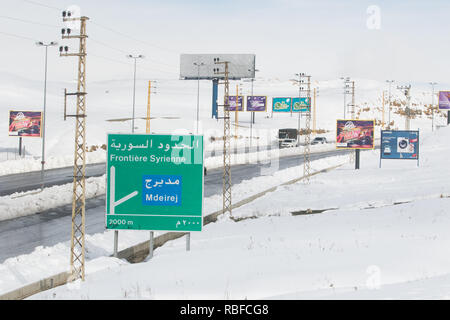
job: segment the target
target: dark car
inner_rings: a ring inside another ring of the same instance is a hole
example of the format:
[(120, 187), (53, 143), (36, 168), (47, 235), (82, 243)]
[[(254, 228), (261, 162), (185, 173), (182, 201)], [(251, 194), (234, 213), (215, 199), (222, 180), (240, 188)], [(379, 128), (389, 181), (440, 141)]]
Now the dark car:
[(323, 144), (327, 143), (327, 141), (325, 137), (316, 137), (316, 139), (315, 137), (311, 143), (312, 145), (317, 144)]

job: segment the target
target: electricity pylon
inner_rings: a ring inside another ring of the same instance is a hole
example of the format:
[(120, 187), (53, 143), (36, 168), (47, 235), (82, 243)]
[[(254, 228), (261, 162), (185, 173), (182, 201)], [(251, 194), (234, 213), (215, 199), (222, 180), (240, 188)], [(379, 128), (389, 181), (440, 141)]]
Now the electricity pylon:
[(76, 56), (79, 58), (78, 63), (78, 77), (77, 92), (73, 93), (65, 93), (65, 102), (67, 95), (76, 95), (77, 99), (77, 108), (76, 115), (64, 115), (64, 117), (75, 117), (75, 143), (73, 181), (72, 213), (71, 250), (70, 257), (70, 261), (72, 280), (80, 279), (85, 280), (85, 170), (86, 148), (86, 50), (86, 41), (87, 37), (86, 30), (86, 21), (90, 19), (84, 16), (76, 18), (71, 16), (71, 13), (63, 11), (63, 21), (80, 21), (80, 35), (71, 35), (71, 29), (62, 29), (62, 39), (79, 39), (79, 53), (68, 53), (68, 46), (60, 47), (60, 56)]
[[(299, 78), (298, 80), (294, 80), (299, 86), (299, 99), (307, 97), (307, 104), (305, 126), (305, 134), (304, 157), (304, 162), (303, 175), (304, 177), (303, 182), (308, 185), (310, 181), (311, 168), (310, 155), (311, 129), (311, 76), (303, 73), (296, 74)], [(300, 109), (299, 112), (299, 124), (298, 129), (300, 132)]]
[[(224, 72), (220, 72), (218, 68), (214, 68), (214, 74), (224, 74), (224, 102), (223, 106), (224, 110), (224, 114), (223, 118), (224, 120), (223, 153), (223, 209), (222, 213), (224, 214), (228, 211), (232, 217), (232, 197), (231, 186), (232, 188), (231, 179), (231, 165), (230, 142), (230, 115), (229, 92), (229, 61), (220, 61), (219, 58), (214, 58), (214, 64), (224, 64)], [(236, 107), (238, 102), (236, 101)]]

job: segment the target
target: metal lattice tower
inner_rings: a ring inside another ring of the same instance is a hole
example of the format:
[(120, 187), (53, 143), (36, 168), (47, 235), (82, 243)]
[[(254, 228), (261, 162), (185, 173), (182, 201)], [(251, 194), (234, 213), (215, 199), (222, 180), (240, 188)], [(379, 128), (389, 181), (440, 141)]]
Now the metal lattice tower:
[[(214, 64), (224, 64), (224, 72), (220, 72), (218, 68), (214, 68), (214, 74), (224, 74), (224, 102), (223, 106), (224, 112), (223, 120), (224, 119), (223, 153), (223, 209), (222, 213), (224, 214), (228, 211), (232, 218), (232, 193), (231, 186), (232, 188), (231, 179), (231, 151), (230, 142), (231, 128), (230, 121), (229, 98), (229, 61), (219, 61), (219, 58), (214, 58)], [(238, 102), (236, 101), (236, 107)]]
[(65, 102), (67, 95), (76, 95), (77, 99), (77, 108), (76, 115), (64, 115), (64, 117), (68, 116), (75, 117), (76, 126), (75, 127), (75, 141), (73, 186), (72, 209), (72, 221), (71, 244), (70, 262), (72, 277), (73, 280), (85, 278), (85, 176), (86, 142), (86, 41), (87, 37), (86, 30), (86, 21), (90, 19), (88, 17), (70, 18), (70, 12), (66, 18), (66, 12), (63, 12), (63, 21), (80, 21), (80, 35), (70, 35), (70, 29), (67, 29), (67, 36), (63, 28), (62, 35), (62, 39), (79, 39), (79, 53), (67, 53), (68, 47), (60, 47), (60, 56), (78, 56), (78, 79), (77, 92), (73, 93), (65, 93)]
[[(308, 99), (308, 104), (306, 115), (306, 120), (305, 129), (306, 133), (305, 135), (304, 158), (304, 172), (303, 174), (305, 178), (303, 180), (305, 184), (309, 184), (310, 180), (311, 168), (310, 153), (311, 131), (311, 85), (311, 76), (302, 76), (307, 78), (306, 87), (306, 96)], [(303, 91), (303, 89), (305, 88), (301, 87)]]
[[(294, 79), (293, 80), (299, 87), (299, 99), (303, 98), (307, 98), (308, 104), (306, 113), (305, 128), (304, 151), (304, 166), (303, 175), (304, 177), (303, 182), (309, 185), (310, 179), (311, 168), (310, 157), (310, 152), (311, 130), (311, 76), (307, 75), (303, 73), (297, 73), (296, 76), (298, 76), (298, 80)], [(300, 124), (300, 112), (299, 110), (298, 127), (298, 137), (302, 136), (301, 135)], [(300, 137), (298, 141), (300, 142)]]

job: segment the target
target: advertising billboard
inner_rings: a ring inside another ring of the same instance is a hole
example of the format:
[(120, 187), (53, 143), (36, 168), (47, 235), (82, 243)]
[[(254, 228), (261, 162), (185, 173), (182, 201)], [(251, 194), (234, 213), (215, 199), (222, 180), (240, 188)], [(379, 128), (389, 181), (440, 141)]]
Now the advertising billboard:
[[(236, 100), (236, 96), (229, 96), (229, 111), (236, 111)], [(242, 96), (238, 96), (238, 109), (237, 111), (243, 111), (243, 103), (244, 97)]]
[(381, 140), (380, 155), (381, 159), (410, 159), (417, 160), (419, 156), (419, 131), (410, 131), (404, 130), (400, 131), (386, 130), (381, 130)]
[(310, 107), (311, 101), (310, 102), (311, 99), (307, 97), (301, 97), (303, 98), (295, 97), (297, 98), (292, 98), (292, 112), (307, 112)]
[(290, 112), (291, 110), (291, 108), (292, 98), (288, 97), (287, 98), (281, 97), (274, 97), (276, 98), (272, 98), (272, 111), (275, 112)]
[(248, 78), (255, 78), (255, 54), (180, 54), (180, 80), (195, 80), (199, 79), (203, 80), (224, 79), (224, 74), (218, 74), (214, 73), (214, 69), (219, 69), (219, 72), (224, 72), (225, 70), (224, 64), (215, 64), (214, 59), (219, 57), (219, 61), (229, 61), (229, 73), (228, 78), (231, 80), (236, 80)]
[(336, 149), (374, 149), (374, 120), (337, 120), (336, 143)]
[(9, 136), (30, 137), (41, 137), (42, 112), (38, 111), (9, 111)]
[(450, 110), (450, 91), (440, 91), (439, 94), (439, 109), (446, 110)]
[(179, 231), (186, 232), (202, 230), (203, 194), (203, 136), (197, 135), (166, 135), (144, 134), (108, 134), (107, 141), (106, 229), (117, 229)]
[(266, 111), (266, 105), (267, 97), (265, 96), (247, 96), (247, 101), (246, 103), (247, 111), (256, 112), (261, 112)]

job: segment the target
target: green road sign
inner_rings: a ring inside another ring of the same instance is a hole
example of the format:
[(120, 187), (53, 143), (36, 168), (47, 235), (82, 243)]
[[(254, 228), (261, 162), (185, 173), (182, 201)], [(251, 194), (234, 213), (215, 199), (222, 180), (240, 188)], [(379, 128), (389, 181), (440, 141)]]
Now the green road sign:
[(108, 134), (107, 164), (106, 219), (106, 229), (160, 230), (185, 232), (190, 231), (201, 231), (202, 225), (203, 193), (203, 136), (193, 135), (164, 135), (142, 134)]

